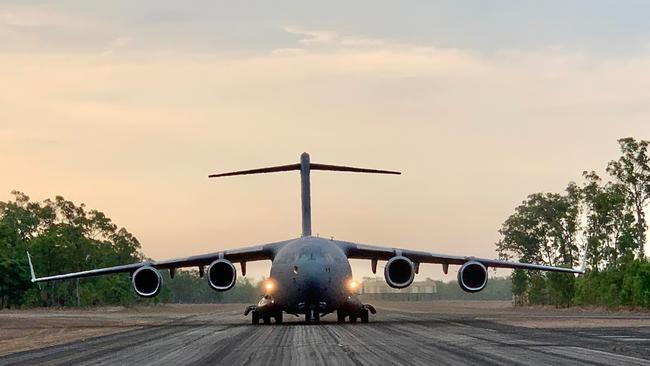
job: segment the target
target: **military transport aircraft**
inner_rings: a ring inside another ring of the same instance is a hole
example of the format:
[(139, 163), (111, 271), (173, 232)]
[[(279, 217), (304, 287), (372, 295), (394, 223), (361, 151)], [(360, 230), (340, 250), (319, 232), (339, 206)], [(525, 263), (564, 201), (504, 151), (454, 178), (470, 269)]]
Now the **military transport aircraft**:
[(312, 235), (310, 193), (310, 172), (314, 170), (387, 174), (401, 174), (401, 172), (312, 163), (307, 153), (302, 153), (299, 163), (294, 164), (210, 175), (209, 178), (299, 170), (301, 179), (302, 223), (302, 236), (298, 238), (239, 249), (219, 251), (213, 253), (160, 261), (151, 261), (46, 277), (37, 278), (28, 252), (32, 282), (40, 282), (128, 272), (135, 292), (141, 297), (154, 297), (160, 292), (162, 284), (161, 270), (169, 270), (172, 279), (177, 268), (188, 267), (198, 267), (200, 275), (207, 277), (207, 284), (216, 291), (227, 291), (236, 284), (237, 271), (234, 263), (239, 263), (245, 277), (247, 261), (272, 260), (270, 276), (263, 286), (265, 294), (258, 304), (249, 306), (244, 315), (251, 313), (252, 324), (270, 323), (272, 318), (278, 323), (282, 322), (283, 312), (295, 315), (304, 314), (306, 323), (318, 323), (322, 315), (336, 311), (338, 322), (357, 321), (368, 322), (369, 313), (376, 313), (372, 305), (360, 303), (357, 296), (359, 284), (353, 280), (349, 259), (365, 259), (370, 261), (372, 272), (376, 273), (378, 261), (385, 261), (384, 276), (388, 286), (399, 289), (407, 287), (412, 283), (421, 263), (436, 263), (442, 265), (443, 272), (447, 274), (449, 265), (459, 265), (458, 284), (464, 291), (472, 293), (480, 291), (486, 287), (489, 267), (550, 271), (570, 273), (584, 273), (584, 268), (573, 269), (462, 256), (448, 255), (398, 248), (391, 248), (323, 238)]

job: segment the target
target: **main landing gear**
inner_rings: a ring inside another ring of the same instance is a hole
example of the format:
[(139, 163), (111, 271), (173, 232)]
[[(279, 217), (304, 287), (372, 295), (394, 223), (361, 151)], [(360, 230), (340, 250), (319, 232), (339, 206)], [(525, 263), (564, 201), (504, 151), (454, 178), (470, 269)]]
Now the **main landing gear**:
[(273, 314), (269, 314), (263, 313), (258, 310), (251, 310), (251, 323), (254, 325), (258, 325), (261, 321), (265, 324), (271, 324), (271, 319), (273, 319), (276, 324), (283, 324), (283, 313), (280, 311), (274, 312)]
[(356, 323), (358, 319), (363, 323), (369, 323), (369, 313), (376, 314), (376, 310), (372, 305), (368, 304), (363, 304), (360, 308), (353, 310), (347, 309), (341, 309), (337, 310), (337, 323), (344, 323), (347, 317), (350, 323)]
[(271, 324), (272, 318), (275, 322), (275, 324), (283, 324), (283, 314), (282, 310), (277, 310), (269, 309), (263, 306), (254, 305), (250, 305), (245, 309), (244, 315), (247, 316), (250, 312), (251, 316), (251, 323), (254, 325), (258, 325), (261, 321), (265, 324)]

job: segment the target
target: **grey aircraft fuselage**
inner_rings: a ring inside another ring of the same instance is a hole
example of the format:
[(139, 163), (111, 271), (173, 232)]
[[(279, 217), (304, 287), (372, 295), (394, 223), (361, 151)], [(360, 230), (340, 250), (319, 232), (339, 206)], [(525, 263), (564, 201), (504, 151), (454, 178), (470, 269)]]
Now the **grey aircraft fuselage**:
[(352, 293), (348, 286), (352, 278), (351, 266), (347, 257), (341, 248), (327, 239), (309, 236), (300, 238), (288, 243), (280, 249), (273, 260), (270, 272), (270, 277), (275, 285), (272, 294), (276, 307), (293, 314), (304, 313), (311, 306), (321, 306), (320, 311), (326, 313), (331, 312), (342, 307), (349, 300)]

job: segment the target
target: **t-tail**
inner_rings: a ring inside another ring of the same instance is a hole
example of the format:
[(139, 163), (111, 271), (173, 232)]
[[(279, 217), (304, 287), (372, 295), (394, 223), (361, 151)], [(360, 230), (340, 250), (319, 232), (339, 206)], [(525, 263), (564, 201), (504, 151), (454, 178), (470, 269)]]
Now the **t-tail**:
[(389, 174), (400, 175), (401, 172), (385, 170), (362, 168), (315, 163), (311, 163), (309, 154), (305, 152), (301, 154), (299, 163), (286, 165), (262, 168), (208, 175), (210, 178), (267, 173), (299, 170), (301, 178), (301, 194), (302, 216), (302, 236), (312, 236), (311, 219), (310, 181), (310, 170), (321, 170), (347, 172), (383, 174)]

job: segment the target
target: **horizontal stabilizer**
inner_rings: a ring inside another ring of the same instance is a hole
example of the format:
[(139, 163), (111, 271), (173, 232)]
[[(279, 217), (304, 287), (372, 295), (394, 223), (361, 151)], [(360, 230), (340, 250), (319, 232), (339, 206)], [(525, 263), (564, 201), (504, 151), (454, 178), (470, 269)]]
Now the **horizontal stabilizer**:
[(231, 176), (244, 175), (266, 173), (279, 172), (296, 170), (300, 170), (300, 164), (292, 164), (288, 165), (262, 168), (247, 170), (230, 172), (224, 173), (212, 174), (207, 177), (211, 178)]
[(323, 164), (313, 163), (309, 165), (311, 170), (320, 170), (335, 171), (350, 172), (367, 173), (388, 174), (392, 174), (399, 175), (402, 173), (397, 171), (381, 170), (376, 169), (360, 168), (344, 166), (331, 165)]
[[(308, 170), (338, 171), (345, 172), (369, 173), (382, 174), (389, 174), (400, 175), (402, 172), (394, 171), (384, 170), (343, 166), (315, 163), (308, 164)], [(297, 170), (301, 170), (301, 164), (289, 164), (291, 165), (286, 165), (238, 171), (222, 173), (212, 174), (207, 177), (211, 178), (244, 175), (279, 172)]]
[(385, 170), (362, 168), (345, 166), (311, 163), (309, 154), (305, 152), (300, 155), (300, 163), (270, 167), (213, 174), (207, 176), (211, 178), (268, 173), (300, 170), (301, 184), (302, 227), (302, 237), (312, 236), (311, 223), (311, 210), (310, 171), (312, 170), (367, 173), (400, 175), (402, 172)]

